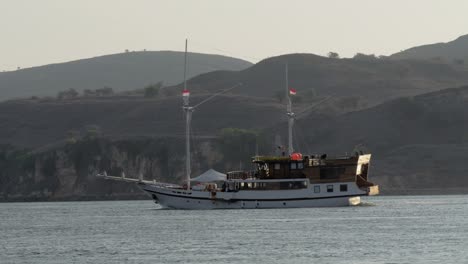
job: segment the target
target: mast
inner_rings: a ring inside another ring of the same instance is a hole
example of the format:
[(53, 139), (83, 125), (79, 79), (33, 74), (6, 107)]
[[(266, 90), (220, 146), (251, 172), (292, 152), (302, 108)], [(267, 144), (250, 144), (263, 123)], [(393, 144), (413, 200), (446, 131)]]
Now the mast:
[[(184, 91), (188, 90), (187, 89), (186, 81), (187, 65), (187, 53), (188, 39), (186, 39), (185, 44), (184, 62), (184, 76), (183, 74), (184, 82)], [(188, 104), (188, 100), (185, 102), (184, 100), (184, 107), (186, 102), (187, 106)]]
[(183, 109), (185, 113), (186, 125), (185, 137), (186, 143), (186, 172), (187, 190), (190, 190), (190, 184), (191, 166), (190, 143), (190, 132), (191, 116), (194, 108), (189, 106), (189, 93), (187, 90), (186, 73), (187, 75), (187, 40), (186, 38), (185, 44), (184, 67), (184, 80), (183, 103)]
[(286, 62), (285, 69), (285, 82), (286, 86), (285, 87), (286, 91), (287, 107), (287, 111), (286, 113), (288, 117), (288, 154), (290, 155), (294, 152), (293, 147), (292, 135), (294, 122), (294, 114), (292, 111), (292, 105), (288, 80), (288, 65)]

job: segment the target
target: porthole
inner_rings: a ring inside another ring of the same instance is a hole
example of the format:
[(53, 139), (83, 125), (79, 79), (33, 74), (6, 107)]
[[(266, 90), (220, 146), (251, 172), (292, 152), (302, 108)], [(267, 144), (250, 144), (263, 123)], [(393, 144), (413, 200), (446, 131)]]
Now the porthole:
[(340, 187), (340, 192), (347, 192), (348, 190), (348, 185), (346, 184), (341, 184)]
[(320, 193), (320, 186), (314, 186), (314, 193)]

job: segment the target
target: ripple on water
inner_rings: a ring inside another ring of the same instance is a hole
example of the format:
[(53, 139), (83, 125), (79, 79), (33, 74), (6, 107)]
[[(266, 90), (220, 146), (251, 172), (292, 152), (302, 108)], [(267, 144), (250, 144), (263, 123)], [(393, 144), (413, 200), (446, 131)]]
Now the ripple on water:
[(468, 196), (392, 196), (363, 198), (363, 203), (357, 207), (294, 209), (190, 211), (176, 210), (161, 210), (150, 201), (69, 202), (57, 203), (20, 203), (0, 204), (0, 228), (2, 237), (0, 241), (0, 263), (114, 263), (118, 262), (139, 263), (357, 263), (462, 263), (468, 259)]

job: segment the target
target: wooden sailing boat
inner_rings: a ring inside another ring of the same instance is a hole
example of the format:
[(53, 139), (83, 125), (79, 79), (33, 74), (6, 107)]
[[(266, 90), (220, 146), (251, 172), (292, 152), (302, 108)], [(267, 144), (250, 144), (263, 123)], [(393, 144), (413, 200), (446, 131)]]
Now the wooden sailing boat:
[(210, 171), (196, 178), (197, 186), (191, 186), (191, 175), (190, 152), (190, 125), (193, 112), (198, 106), (217, 95), (216, 94), (194, 106), (190, 106), (189, 101), (190, 94), (186, 87), (187, 51), (187, 42), (186, 40), (185, 54), (183, 103), (186, 125), (186, 181), (185, 186), (118, 177), (98, 175), (108, 179), (123, 180), (137, 183), (140, 188), (151, 196), (153, 200), (164, 208), (185, 209), (237, 209), (260, 208), (293, 208), (356, 205), (360, 203), (360, 196), (379, 194), (378, 186), (368, 181), (368, 176), (371, 154), (358, 154), (351, 156), (331, 158), (326, 155), (306, 155), (294, 152), (292, 135), (295, 115), (293, 111), (290, 94), (294, 94), (295, 90), (290, 89), (288, 83), (288, 65), (285, 70), (287, 104), (286, 111), (288, 118), (288, 155), (280, 156), (255, 156), (252, 161), (256, 166), (255, 171), (240, 171), (221, 173)]

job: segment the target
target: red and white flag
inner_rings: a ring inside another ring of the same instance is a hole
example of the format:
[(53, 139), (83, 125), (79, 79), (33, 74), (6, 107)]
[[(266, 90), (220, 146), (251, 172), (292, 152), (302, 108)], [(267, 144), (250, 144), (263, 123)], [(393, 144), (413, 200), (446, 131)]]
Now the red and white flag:
[(182, 92), (182, 96), (186, 97), (190, 96), (190, 94), (189, 90), (183, 90)]
[(289, 89), (289, 94), (292, 95), (296, 95), (296, 89), (292, 88)]

